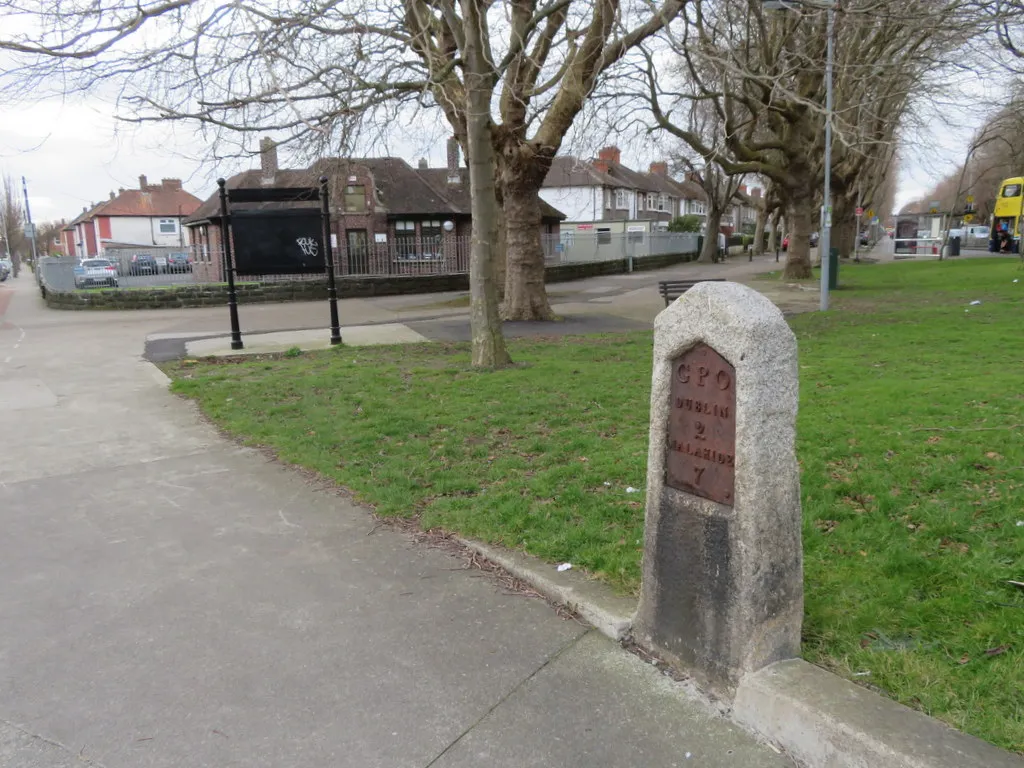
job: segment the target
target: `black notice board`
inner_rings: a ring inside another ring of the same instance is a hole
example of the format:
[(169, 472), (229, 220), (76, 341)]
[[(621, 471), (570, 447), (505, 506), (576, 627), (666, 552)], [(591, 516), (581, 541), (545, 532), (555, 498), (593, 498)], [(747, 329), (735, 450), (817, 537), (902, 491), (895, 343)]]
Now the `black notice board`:
[(313, 209), (275, 211), (231, 211), (231, 226), (234, 256), (237, 273), (242, 275), (305, 274), (325, 271), (325, 251), (322, 232), (323, 221), (320, 211)]

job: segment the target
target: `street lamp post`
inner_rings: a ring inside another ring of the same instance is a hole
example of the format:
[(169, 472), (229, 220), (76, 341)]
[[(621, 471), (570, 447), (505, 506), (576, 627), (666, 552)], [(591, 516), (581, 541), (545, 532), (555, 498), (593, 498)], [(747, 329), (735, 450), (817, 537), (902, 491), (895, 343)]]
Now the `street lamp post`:
[(831, 2), (820, 2), (813, 0), (762, 0), (762, 7), (766, 10), (790, 10), (797, 5), (827, 10), (826, 100), (825, 110), (826, 114), (823, 203), (820, 218), (821, 232), (819, 240), (819, 252), (821, 256), (821, 276), (820, 309), (825, 312), (829, 307), (831, 232), (832, 222), (831, 187), (833, 97), (834, 33), (835, 11), (839, 0)]

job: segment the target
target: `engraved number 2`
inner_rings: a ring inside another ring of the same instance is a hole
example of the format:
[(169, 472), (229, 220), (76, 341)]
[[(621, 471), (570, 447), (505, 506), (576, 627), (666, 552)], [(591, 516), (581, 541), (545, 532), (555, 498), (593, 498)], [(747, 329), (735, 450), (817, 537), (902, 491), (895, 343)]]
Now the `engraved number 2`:
[(705, 429), (705, 423), (698, 421), (695, 424), (696, 433), (695, 438), (699, 440), (706, 440)]

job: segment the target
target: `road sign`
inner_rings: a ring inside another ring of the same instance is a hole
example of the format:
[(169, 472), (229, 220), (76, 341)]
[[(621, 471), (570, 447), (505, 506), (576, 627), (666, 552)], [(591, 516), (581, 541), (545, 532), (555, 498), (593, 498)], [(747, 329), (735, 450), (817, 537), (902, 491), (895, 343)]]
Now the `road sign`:
[(35, 235), (35, 225), (30, 223), (24, 223), (24, 236), (30, 239), (34, 239)]
[(865, 210), (861, 207), (857, 207), (855, 211), (856, 216), (859, 217), (863, 215)]
[(874, 211), (871, 209), (870, 208), (867, 212), (867, 216), (870, 218), (874, 218)]
[(938, 201), (931, 201), (929, 208), (929, 213), (934, 214), (939, 213), (940, 202)]
[(974, 218), (973, 214), (967, 213), (962, 218), (964, 223), (968, 223), (972, 222)]
[(975, 199), (973, 195), (967, 195), (966, 197), (966, 201), (969, 205), (970, 204), (975, 202)]

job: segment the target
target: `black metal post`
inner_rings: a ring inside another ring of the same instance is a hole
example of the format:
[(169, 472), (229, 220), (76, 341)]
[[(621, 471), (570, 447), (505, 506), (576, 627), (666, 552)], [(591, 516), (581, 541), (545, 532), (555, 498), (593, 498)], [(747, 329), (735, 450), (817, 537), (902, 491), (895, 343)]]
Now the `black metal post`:
[(228, 283), (228, 301), (231, 330), (231, 350), (238, 350), (243, 349), (239, 323), (233, 261), (231, 250), (231, 236), (226, 185), (225, 179), (221, 178), (217, 180), (219, 189), (221, 216), (221, 234), (223, 253), (223, 261)]
[(341, 344), (340, 326), (338, 313), (336, 284), (333, 253), (331, 238), (330, 213), (329, 204), (328, 177), (325, 175), (320, 178), (320, 197), (323, 235), (328, 286), (328, 296), (330, 309), (331, 331), (330, 341), (331, 345)]

